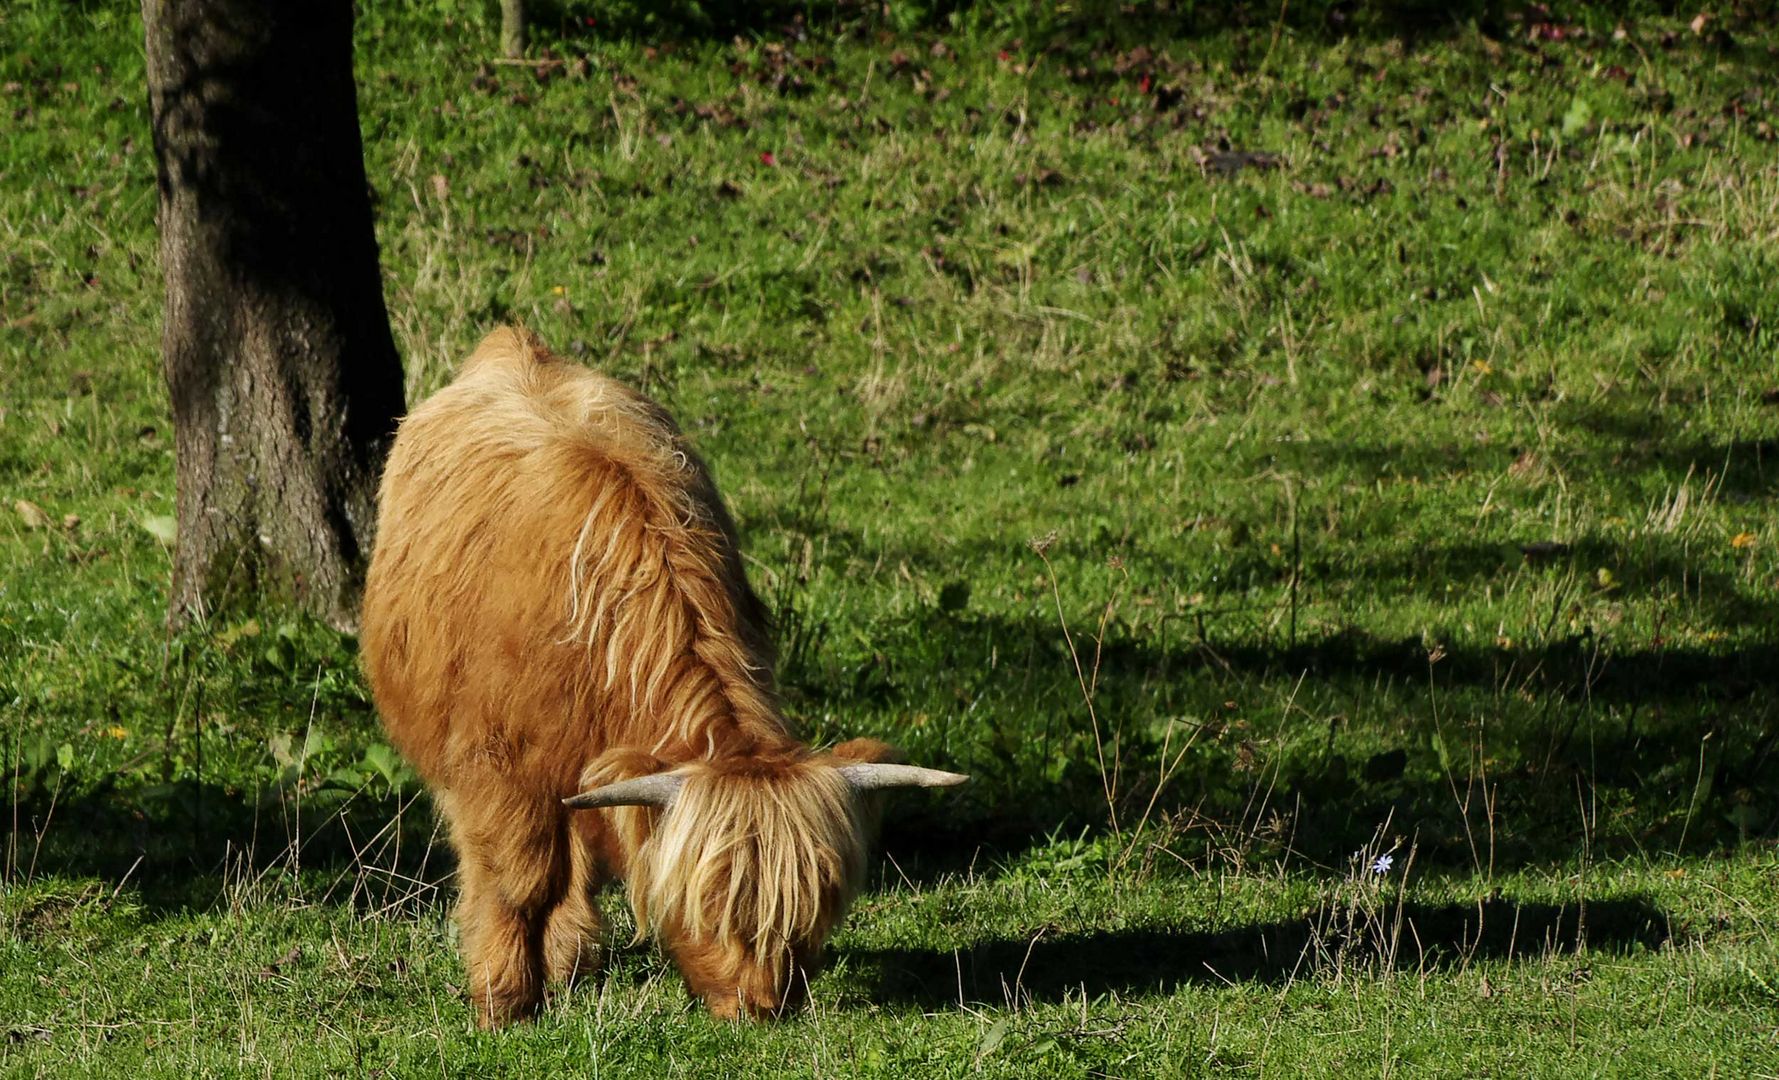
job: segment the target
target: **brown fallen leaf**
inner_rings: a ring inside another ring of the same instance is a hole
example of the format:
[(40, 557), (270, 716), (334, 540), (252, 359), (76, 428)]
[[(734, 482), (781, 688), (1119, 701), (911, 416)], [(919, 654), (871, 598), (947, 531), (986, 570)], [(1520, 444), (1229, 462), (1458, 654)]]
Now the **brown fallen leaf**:
[(277, 976), (283, 969), (299, 961), (302, 956), (301, 946), (294, 946), (280, 958), (255, 973), (257, 977), (263, 979)]

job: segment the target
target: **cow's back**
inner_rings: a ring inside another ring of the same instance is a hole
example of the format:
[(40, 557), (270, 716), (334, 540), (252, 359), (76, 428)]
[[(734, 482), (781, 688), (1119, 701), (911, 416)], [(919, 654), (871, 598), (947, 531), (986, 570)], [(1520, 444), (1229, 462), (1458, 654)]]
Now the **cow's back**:
[[(652, 573), (651, 525), (671, 518), (705, 522), (702, 557), (734, 580), (729, 610), (722, 612), (745, 649), (764, 652), (764, 627), (741, 573), (733, 529), (702, 466), (680, 446), (676, 430), (656, 406), (616, 382), (553, 358), (516, 331), (500, 330), (483, 341), (452, 384), (415, 409), (398, 431), (382, 484), (376, 547), (366, 587), (362, 636), (364, 662), (378, 706), (393, 740), (431, 783), (450, 789), (468, 773), (502, 775), (519, 789), (555, 796), (573, 792), (585, 761), (608, 745), (637, 737), (609, 670), (616, 652), (604, 626), (589, 624), (585, 615), (596, 598), (619, 598)], [(575, 573), (594, 554), (605, 556), (596, 578)]]

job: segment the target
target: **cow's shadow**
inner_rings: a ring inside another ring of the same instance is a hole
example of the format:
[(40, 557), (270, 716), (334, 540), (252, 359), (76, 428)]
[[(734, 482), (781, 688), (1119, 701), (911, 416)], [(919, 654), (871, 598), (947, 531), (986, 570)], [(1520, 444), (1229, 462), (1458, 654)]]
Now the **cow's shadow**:
[(1026, 936), (985, 939), (950, 949), (840, 948), (835, 959), (861, 980), (872, 1000), (934, 1008), (976, 1002), (1012, 1005), (1110, 993), (1170, 992), (1186, 985), (1281, 984), (1330, 972), (1453, 971), (1477, 961), (1517, 961), (1570, 955), (1581, 965), (1588, 953), (1620, 954), (1662, 947), (1671, 937), (1668, 915), (1643, 896), (1561, 904), (1488, 901), (1472, 904), (1379, 903), (1372, 909), (1327, 905), (1295, 918), (1221, 930), (1195, 930), (1156, 926), (1094, 931), (1036, 931)]

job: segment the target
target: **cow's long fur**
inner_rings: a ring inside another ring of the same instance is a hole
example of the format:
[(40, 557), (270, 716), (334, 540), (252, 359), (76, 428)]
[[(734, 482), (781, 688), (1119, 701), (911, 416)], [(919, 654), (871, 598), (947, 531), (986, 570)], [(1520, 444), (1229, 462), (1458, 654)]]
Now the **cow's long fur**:
[[(377, 546), (366, 586), (362, 640), (366, 670), (390, 737), (426, 779), (449, 822), (460, 860), (462, 945), (481, 1021), (494, 1026), (535, 1009), (547, 978), (570, 980), (592, 962), (599, 922), (592, 895), (608, 877), (624, 878), (639, 923), (671, 952), (691, 987), (720, 1015), (776, 1010), (797, 991), (796, 972), (812, 965), (863, 876), (867, 822), (835, 764), (887, 757), (888, 747), (861, 739), (815, 755), (791, 734), (780, 713), (765, 615), (743, 572), (733, 525), (705, 470), (662, 409), (629, 388), (553, 357), (528, 335), (500, 329), (483, 341), (452, 384), (417, 408), (401, 425), (382, 483)], [(566, 811), (559, 800), (591, 786), (672, 768), (686, 778), (671, 808)]]

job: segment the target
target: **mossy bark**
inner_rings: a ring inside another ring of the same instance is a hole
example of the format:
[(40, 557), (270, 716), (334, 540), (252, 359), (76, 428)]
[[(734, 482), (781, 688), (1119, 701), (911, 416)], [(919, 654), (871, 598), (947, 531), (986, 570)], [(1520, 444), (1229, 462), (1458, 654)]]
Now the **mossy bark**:
[(353, 82), (351, 0), (142, 0), (151, 109), (160, 195), (159, 217), (166, 302), (162, 349), (176, 432), (178, 523), (169, 619), (175, 623), (263, 592), (282, 593), (338, 626), (353, 626), (375, 517), (375, 487), (403, 402), (401, 370), (384, 304)]

